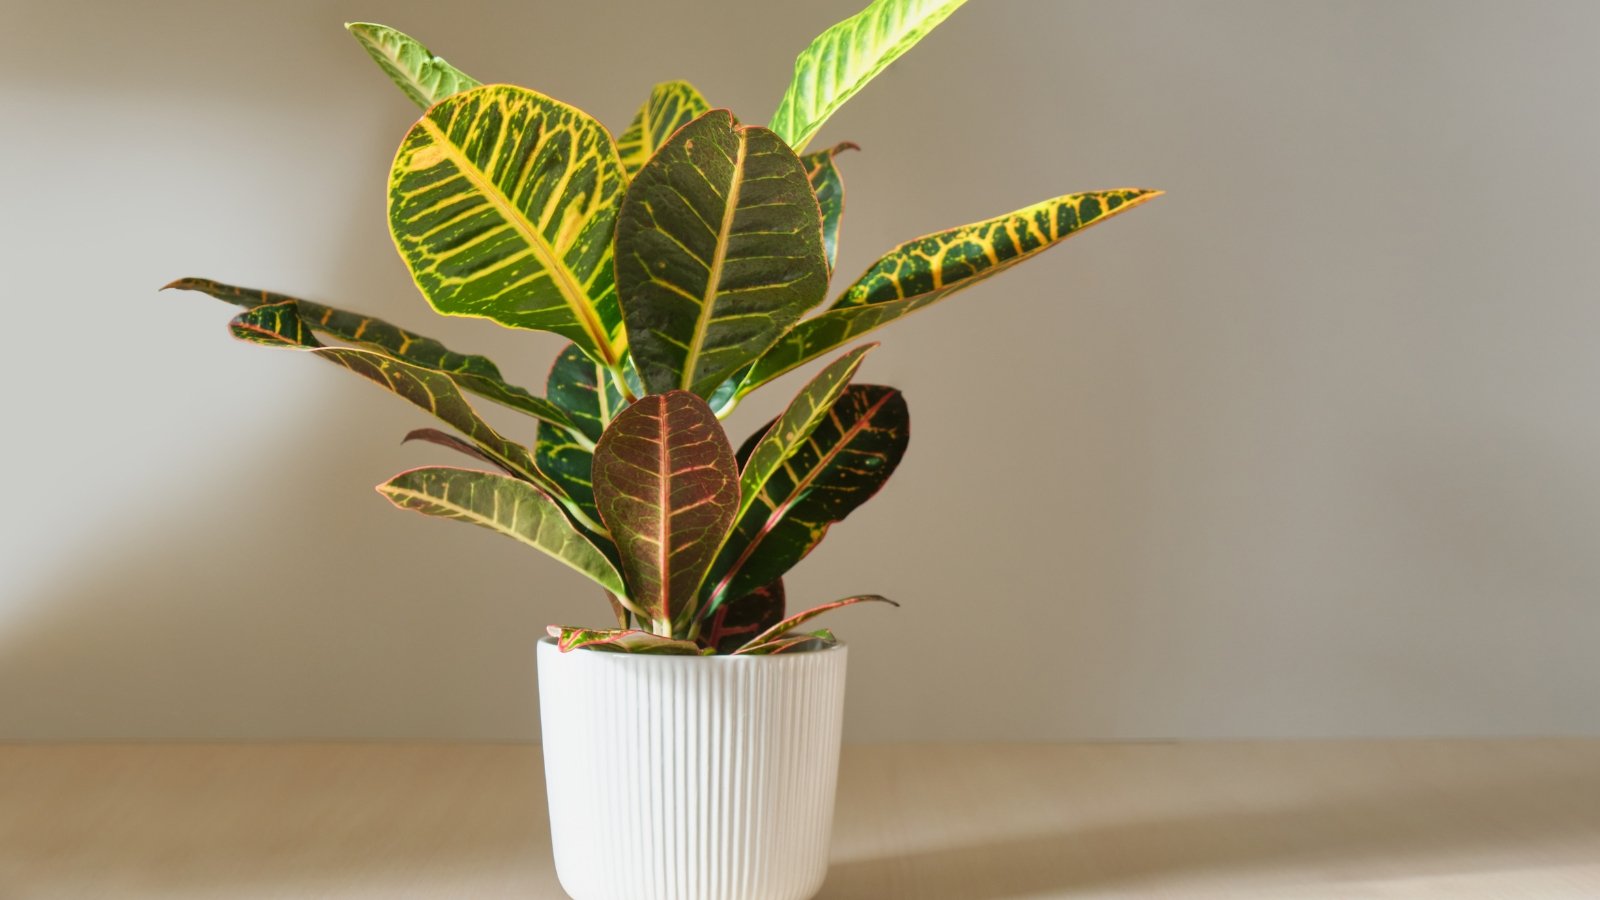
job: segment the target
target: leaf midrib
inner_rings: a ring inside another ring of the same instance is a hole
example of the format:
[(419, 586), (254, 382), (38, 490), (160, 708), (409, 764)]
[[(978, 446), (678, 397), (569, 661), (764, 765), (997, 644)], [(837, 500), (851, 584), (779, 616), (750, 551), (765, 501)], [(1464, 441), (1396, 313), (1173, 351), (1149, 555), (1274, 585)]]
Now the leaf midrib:
[(734, 131), (738, 143), (731, 182), (715, 250), (694, 332), (689, 344), (680, 378), (680, 389), (691, 390), (695, 379), (695, 371), (708, 327), (727, 254), (727, 248), (741, 193), (748, 146), (748, 130), (737, 126)]
[(478, 190), (525, 239), (546, 269), (552, 272), (558, 289), (593, 342), (608, 367), (616, 365), (618, 361), (610, 339), (575, 275), (560, 258), (538, 229), (460, 149), (447, 136), (431, 119), (425, 116), (419, 123), (450, 160)]

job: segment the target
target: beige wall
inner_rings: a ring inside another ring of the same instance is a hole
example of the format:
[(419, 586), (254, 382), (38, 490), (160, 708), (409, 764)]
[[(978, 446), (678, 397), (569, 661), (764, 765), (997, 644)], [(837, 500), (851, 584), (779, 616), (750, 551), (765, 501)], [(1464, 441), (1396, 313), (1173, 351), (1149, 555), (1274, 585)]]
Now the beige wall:
[[(836, 531), (790, 582), (802, 602), (873, 590), (902, 599), (906, 608), (846, 611), (831, 622), (854, 645), (848, 733), (853, 740), (1600, 733), (1600, 231), (1599, 6), (1590, 3), (975, 1), (835, 118), (821, 140), (854, 139), (866, 149), (842, 160), (850, 192), (841, 268), (849, 276), (898, 240), (1070, 190), (1135, 185), (1166, 187), (1171, 196), (889, 331), (863, 376), (905, 388), (917, 422), (910, 454), (888, 490)], [(0, 527), (0, 738), (534, 738), (533, 642), (548, 621), (603, 621), (605, 605), (565, 569), (482, 532), (392, 511), (369, 486), (445, 451), (397, 442), (420, 414), (327, 365), (227, 341), (223, 306), (153, 288), (184, 273), (279, 288), (368, 310), (498, 357), (511, 375), (537, 383), (557, 342), (429, 314), (390, 247), (383, 220), (386, 163), (414, 112), (338, 27), (345, 18), (377, 18), (415, 32), (478, 77), (533, 85), (622, 127), (652, 80), (684, 76), (750, 120), (768, 114), (802, 43), (862, 0), (510, 3), (9, 3), (0, 39), (5, 294), (6, 510)], [(738, 438), (787, 396), (790, 381), (735, 418)]]

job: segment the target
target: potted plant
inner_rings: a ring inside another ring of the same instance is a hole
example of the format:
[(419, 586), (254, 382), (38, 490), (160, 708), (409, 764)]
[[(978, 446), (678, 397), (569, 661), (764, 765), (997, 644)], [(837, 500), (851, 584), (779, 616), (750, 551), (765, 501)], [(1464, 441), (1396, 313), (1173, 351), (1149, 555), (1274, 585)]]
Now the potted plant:
[[(838, 755), (847, 648), (811, 619), (834, 608), (886, 598), (864, 594), (789, 613), (782, 576), (890, 477), (907, 449), (910, 419), (900, 391), (853, 380), (873, 344), (854, 341), (1158, 195), (1155, 190), (1121, 189), (1064, 195), (980, 222), (927, 235), (893, 248), (819, 312), (833, 274), (844, 194), (835, 157), (853, 144), (806, 150), (830, 114), (965, 0), (877, 0), (806, 47), (769, 126), (745, 124), (682, 81), (659, 83), (620, 138), (580, 110), (521, 86), (482, 85), (401, 32), (372, 23), (347, 26), (376, 62), (425, 112), (407, 131), (390, 170), (389, 229), (421, 293), (436, 312), (560, 334), (571, 342), (555, 359), (542, 396), (506, 381), (494, 363), (374, 318), (275, 293), (189, 277), (172, 283), (245, 308), (229, 324), (237, 339), (315, 354), (365, 377), (430, 413), (453, 431), (423, 428), (406, 435), (472, 456), (480, 467), (427, 466), (401, 473), (377, 487), (397, 507), (489, 528), (546, 553), (591, 579), (607, 597), (613, 620), (603, 628), (552, 626), (536, 650), (555, 859), (563, 886), (574, 898), (810, 898), (825, 876)], [(719, 422), (753, 391), (802, 365), (828, 357), (780, 416), (734, 448)], [(501, 433), (482, 419), (468, 396), (525, 413), (538, 422), (531, 444)]]

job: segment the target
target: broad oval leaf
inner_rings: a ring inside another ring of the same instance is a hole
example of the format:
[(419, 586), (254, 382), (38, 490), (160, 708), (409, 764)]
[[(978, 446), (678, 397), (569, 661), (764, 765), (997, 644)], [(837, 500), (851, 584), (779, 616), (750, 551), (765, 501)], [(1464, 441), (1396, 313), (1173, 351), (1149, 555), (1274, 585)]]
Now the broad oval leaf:
[(1143, 189), (1124, 189), (1066, 195), (984, 221), (924, 236), (900, 245), (871, 266), (827, 311), (800, 322), (756, 361), (737, 391), (739, 397), (795, 368), (882, 325), (923, 308), (1052, 247), (1076, 233), (1155, 198), (1163, 192)]
[(610, 560), (572, 524), (558, 504), (526, 481), (494, 473), (447, 467), (428, 467), (407, 471), (376, 487), (379, 492), (398, 507), (431, 516), (450, 518), (479, 525), (542, 551), (589, 578), (607, 591), (617, 596), (625, 591), (621, 576)]
[(630, 177), (636, 175), (661, 146), (680, 128), (709, 110), (710, 106), (696, 89), (686, 81), (676, 80), (655, 85), (649, 98), (636, 115), (628, 128), (617, 140), (617, 148), (622, 165)]
[(826, 257), (830, 274), (836, 264), (839, 234), (844, 205), (844, 187), (834, 159), (836, 155), (847, 150), (859, 150), (859, 146), (850, 142), (842, 142), (829, 149), (803, 155), (801, 159), (820, 208)]
[(375, 23), (348, 23), (344, 26), (358, 41), (384, 72), (419, 106), (426, 108), (451, 95), (479, 86), (480, 82), (460, 71), (413, 38), (395, 29)]
[(451, 379), (442, 373), (398, 360), (375, 351), (360, 348), (323, 346), (316, 340), (309, 325), (301, 317), (294, 302), (263, 305), (239, 314), (229, 324), (234, 337), (248, 342), (309, 352), (335, 363), (387, 389), (462, 432), (491, 460), (559, 498), (561, 489), (539, 471), (526, 447), (501, 435), (479, 416)]
[(413, 333), (380, 319), (327, 306), (276, 292), (240, 287), (200, 278), (181, 278), (162, 288), (196, 291), (247, 309), (270, 304), (295, 303), (304, 324), (315, 331), (345, 341), (372, 348), (401, 361), (444, 373), (466, 390), (566, 430), (577, 430), (577, 424), (559, 406), (520, 387), (507, 383), (494, 363), (486, 357), (451, 351), (438, 341)]
[(786, 594), (781, 578), (738, 599), (725, 603), (714, 613), (707, 617), (701, 644), (723, 654), (732, 653), (757, 635), (781, 621), (785, 616)]
[(747, 365), (825, 295), (828, 275), (819, 209), (800, 159), (766, 128), (736, 125), (728, 110), (713, 110), (680, 129), (639, 172), (628, 188), (616, 230), (617, 278), (632, 356), (645, 387), (654, 394), (680, 388), (707, 397), (730, 375)]
[(796, 59), (793, 77), (769, 126), (797, 151), (802, 150), (827, 120), (838, 108), (963, 4), (966, 0), (875, 0), (861, 12), (825, 30)]
[(700, 656), (704, 652), (693, 642), (666, 637), (639, 630), (616, 629), (612, 630), (599, 630), (577, 627), (552, 625), (547, 628), (547, 632), (556, 639), (561, 653), (581, 649), (599, 651), (664, 655)]
[(439, 313), (486, 318), (511, 327), (552, 331), (569, 338), (600, 363), (617, 366), (625, 340), (616, 298), (611, 243), (625, 177), (609, 134), (598, 122), (575, 108), (523, 88), (495, 84), (457, 94), (432, 107), (409, 132), (398, 151), (391, 173), (389, 207), (391, 233), (421, 292)]
[[(909, 413), (901, 392), (878, 385), (849, 385), (812, 432), (765, 481), (762, 491), (738, 518), (711, 571), (703, 610), (714, 612), (727, 598), (741, 596), (782, 576), (818, 544), (833, 524), (845, 518), (881, 488), (901, 461), (909, 440)], [(747, 442), (740, 455), (751, 454), (764, 435)]]
[(772, 645), (783, 640), (786, 635), (802, 624), (832, 610), (864, 602), (882, 602), (898, 607), (898, 603), (880, 595), (859, 595), (811, 608), (784, 619), (757, 636), (735, 652), (739, 654), (752, 654), (776, 652)]
[(719, 422), (704, 401), (689, 392), (675, 391), (642, 398), (617, 415), (600, 439), (594, 454), (593, 482), (596, 505), (618, 548), (631, 599), (647, 613), (653, 632), (675, 636), (677, 623), (693, 619), (695, 595), (734, 518), (739, 504), (738, 475), (733, 453)]

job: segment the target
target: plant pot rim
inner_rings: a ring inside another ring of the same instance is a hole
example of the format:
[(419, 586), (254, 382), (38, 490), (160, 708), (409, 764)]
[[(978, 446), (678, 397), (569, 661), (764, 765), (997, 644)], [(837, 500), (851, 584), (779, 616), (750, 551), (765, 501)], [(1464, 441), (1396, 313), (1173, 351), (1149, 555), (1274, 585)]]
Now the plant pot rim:
[(721, 654), (706, 656), (610, 652), (580, 649), (563, 653), (559, 651), (557, 638), (543, 635), (538, 641), (538, 645), (546, 645), (557, 651), (556, 656), (560, 658), (581, 653), (615, 659), (648, 660), (654, 663), (688, 665), (708, 663), (733, 665), (778, 664), (788, 661), (838, 653), (843, 654), (847, 649), (847, 642), (838, 639), (830, 646), (822, 649), (778, 654), (746, 655)]

